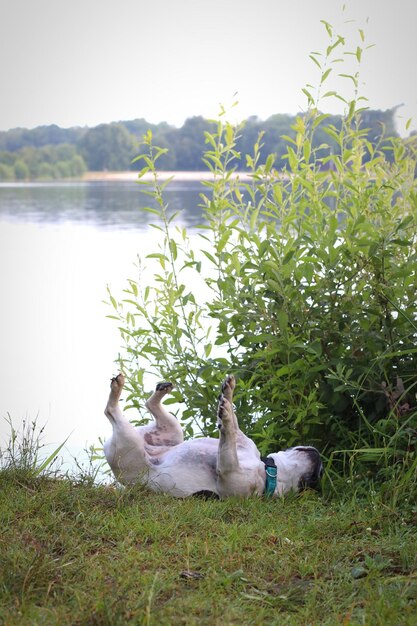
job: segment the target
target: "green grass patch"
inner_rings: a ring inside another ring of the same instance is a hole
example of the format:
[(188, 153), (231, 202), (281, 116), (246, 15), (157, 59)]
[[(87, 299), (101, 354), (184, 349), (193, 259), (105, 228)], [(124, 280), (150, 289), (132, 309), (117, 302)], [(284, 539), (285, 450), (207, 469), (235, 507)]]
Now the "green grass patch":
[(218, 501), (180, 500), (135, 488), (123, 490), (110, 486), (99, 486), (62, 478), (30, 477), (27, 473), (6, 469), (0, 472), (0, 622), (8, 625), (35, 624), (83, 625), (90, 624), (298, 624), (414, 624), (417, 607), (417, 590), (415, 514), (410, 506), (403, 510), (390, 510), (374, 492), (359, 499), (352, 493), (329, 500), (311, 491), (279, 500), (254, 499)]

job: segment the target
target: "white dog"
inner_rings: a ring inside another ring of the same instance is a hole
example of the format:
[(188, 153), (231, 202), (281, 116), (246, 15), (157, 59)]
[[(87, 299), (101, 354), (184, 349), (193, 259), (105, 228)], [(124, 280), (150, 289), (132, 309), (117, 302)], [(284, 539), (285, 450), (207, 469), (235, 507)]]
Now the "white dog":
[(220, 438), (199, 438), (185, 441), (182, 430), (177, 420), (161, 403), (162, 398), (173, 389), (173, 384), (166, 382), (158, 384), (154, 393), (145, 405), (156, 420), (149, 426), (134, 427), (123, 415), (119, 406), (119, 400), (125, 380), (121, 373), (111, 381), (111, 390), (105, 413), (113, 427), (113, 435), (104, 445), (105, 456), (117, 480), (124, 484), (140, 482), (155, 491), (166, 492), (178, 498), (193, 495), (211, 495), (219, 497), (261, 495), (265, 493), (276, 496), (308, 486), (314, 486), (318, 483), (322, 470), (320, 455), (314, 447), (297, 447), (271, 454), (263, 461), (254, 443), (241, 432), (232, 405), (235, 378), (229, 375), (223, 384), (218, 407), (217, 420)]

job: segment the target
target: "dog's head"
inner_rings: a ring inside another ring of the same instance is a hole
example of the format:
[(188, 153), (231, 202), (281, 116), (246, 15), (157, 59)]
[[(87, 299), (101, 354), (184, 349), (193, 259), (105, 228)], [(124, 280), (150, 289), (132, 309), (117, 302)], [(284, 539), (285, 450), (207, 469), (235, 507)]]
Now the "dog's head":
[(323, 467), (320, 455), (317, 449), (311, 446), (297, 446), (292, 449), (297, 451), (304, 456), (306, 462), (305, 465), (305, 469), (299, 479), (298, 487), (300, 490), (308, 488), (312, 488), (314, 489), (318, 488), (323, 471)]
[(320, 455), (317, 449), (311, 446), (298, 446), (268, 455), (273, 457), (277, 467), (277, 484), (276, 495), (282, 494), (292, 490), (300, 490), (308, 488), (318, 488), (323, 471), (323, 468)]

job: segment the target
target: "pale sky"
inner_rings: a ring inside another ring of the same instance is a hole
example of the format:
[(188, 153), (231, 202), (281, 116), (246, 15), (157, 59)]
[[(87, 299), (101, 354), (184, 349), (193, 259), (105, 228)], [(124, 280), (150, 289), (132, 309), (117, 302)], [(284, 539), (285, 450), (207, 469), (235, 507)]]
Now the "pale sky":
[[(306, 100), (301, 91), (307, 82), (317, 85), (318, 70), (308, 57), (311, 51), (323, 51), (329, 43), (321, 18), (331, 23), (340, 34), (347, 35), (352, 50), (361, 43), (357, 29), (365, 30), (365, 45), (376, 44), (364, 54), (361, 74), (363, 95), (368, 96), (370, 108), (385, 109), (404, 103), (398, 114), (399, 129), (403, 130), (406, 120), (417, 117), (417, 82), (415, 76), (417, 53), (417, 0), (345, 0), (201, 0), (0, 0), (0, 73), (1, 79), (0, 130), (54, 123), (63, 126), (93, 126), (103, 122), (143, 118), (155, 123), (165, 120), (177, 126), (193, 114), (216, 118), (221, 104), (232, 104), (236, 91), (239, 105), (232, 114), (239, 120), (255, 114), (264, 119), (275, 113), (296, 113), (306, 108)], [(330, 112), (343, 113), (343, 105), (335, 99), (326, 99), (319, 108)], [(338, 64), (333, 73), (353, 69)], [(326, 91), (336, 86), (329, 76)]]

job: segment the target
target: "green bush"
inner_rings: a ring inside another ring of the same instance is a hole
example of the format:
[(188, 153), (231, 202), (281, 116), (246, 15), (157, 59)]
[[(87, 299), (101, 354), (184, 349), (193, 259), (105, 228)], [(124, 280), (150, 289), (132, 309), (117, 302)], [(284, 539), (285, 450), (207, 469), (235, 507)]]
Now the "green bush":
[[(345, 76), (354, 93), (350, 99), (331, 91), (320, 97), (337, 97), (346, 103), (346, 115), (340, 128), (324, 124), (328, 116), (319, 112), (320, 96), (305, 88), (309, 109), (295, 120), (294, 136), (286, 138), (285, 173), (274, 170), (275, 155), (270, 155), (261, 166), (262, 136), (257, 141), (251, 154), (245, 156), (252, 174), (249, 184), (232, 175), (240, 130), (219, 119), (214, 132), (206, 134), (205, 162), (214, 175), (202, 197), (205, 221), (198, 236), (177, 225), (163, 198), (164, 185), (158, 182), (157, 161), (166, 151), (153, 146), (150, 131), (144, 141), (148, 151), (138, 181), (157, 203), (155, 226), (161, 237), (160, 248), (150, 256), (161, 266), (149, 283), (130, 279), (123, 299), (110, 298), (125, 347), (120, 363), (128, 377), (129, 403), (142, 413), (147, 372), (176, 381), (173, 403), (187, 399), (187, 407), (180, 412), (188, 434), (213, 433), (219, 382), (227, 371), (237, 376), (236, 410), (243, 430), (255, 439), (262, 452), (299, 443), (315, 444), (328, 453), (356, 449), (364, 461), (413, 461), (416, 436), (417, 320), (415, 301), (417, 286), (417, 193), (415, 179), (415, 144), (410, 140), (381, 136), (379, 144), (371, 144), (361, 120), (363, 97), (358, 95), (359, 73)], [(331, 41), (324, 54), (313, 59), (320, 68), (320, 94), (339, 49), (346, 49), (345, 41), (325, 22)], [(314, 134), (325, 131), (332, 144), (313, 147)], [(141, 177), (152, 171), (154, 183), (145, 183)], [(360, 64), (363, 49), (359, 45), (353, 53)]]

